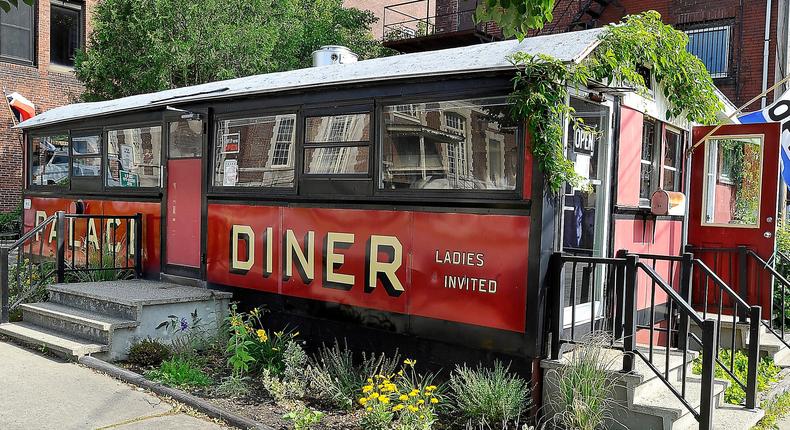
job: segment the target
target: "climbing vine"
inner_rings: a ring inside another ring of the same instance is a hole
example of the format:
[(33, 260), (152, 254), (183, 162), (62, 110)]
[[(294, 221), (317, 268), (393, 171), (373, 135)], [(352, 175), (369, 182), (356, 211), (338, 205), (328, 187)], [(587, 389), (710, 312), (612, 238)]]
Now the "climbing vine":
[(584, 88), (590, 80), (632, 86), (639, 92), (646, 92), (646, 84), (642, 75), (638, 71), (640, 67), (648, 67), (658, 87), (668, 102), (667, 118), (683, 116), (695, 123), (711, 124), (716, 122), (716, 114), (724, 109), (710, 75), (701, 61), (685, 49), (689, 39), (685, 34), (662, 22), (660, 14), (653, 10), (645, 13), (626, 17), (622, 23), (607, 26), (600, 37), (600, 44), (592, 55), (579, 64), (568, 64), (549, 56), (518, 53), (510, 59), (520, 69), (514, 80), (514, 90), (510, 97), (513, 106), (512, 113), (516, 118), (526, 118), (532, 152), (546, 178), (549, 189), (557, 193), (565, 182), (578, 187), (581, 178), (575, 173), (572, 161), (567, 159), (563, 146), (563, 118), (572, 118), (573, 108), (567, 105), (568, 87)]

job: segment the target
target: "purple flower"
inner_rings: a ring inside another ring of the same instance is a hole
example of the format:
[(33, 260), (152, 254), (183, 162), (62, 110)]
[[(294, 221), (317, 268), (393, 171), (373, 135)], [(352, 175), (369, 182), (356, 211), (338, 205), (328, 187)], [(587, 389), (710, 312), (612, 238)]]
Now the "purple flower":
[(182, 317), (180, 320), (180, 331), (185, 331), (188, 329), (189, 325), (186, 319), (187, 318)]

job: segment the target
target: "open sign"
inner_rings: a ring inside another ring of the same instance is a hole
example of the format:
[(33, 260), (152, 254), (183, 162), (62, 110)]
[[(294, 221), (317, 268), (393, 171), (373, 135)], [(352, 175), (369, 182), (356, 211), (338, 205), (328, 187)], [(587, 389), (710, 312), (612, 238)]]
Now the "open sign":
[(582, 153), (592, 154), (595, 148), (597, 135), (595, 131), (587, 128), (575, 128), (574, 133), (573, 147), (575, 152)]

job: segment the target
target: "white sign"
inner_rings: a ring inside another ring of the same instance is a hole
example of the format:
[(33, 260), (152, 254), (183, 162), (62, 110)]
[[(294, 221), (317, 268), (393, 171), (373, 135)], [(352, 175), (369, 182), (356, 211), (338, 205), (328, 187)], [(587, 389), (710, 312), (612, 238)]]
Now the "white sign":
[(121, 145), (120, 150), (120, 163), (123, 170), (131, 170), (133, 164), (134, 156), (134, 148), (130, 145)]
[(595, 146), (597, 142), (597, 136), (594, 130), (592, 130), (581, 128), (576, 128), (574, 131), (574, 151), (578, 153), (582, 153), (593, 154), (595, 150)]
[(31, 199), (26, 198), (26, 199), (23, 200), (23, 206), (25, 210), (27, 210), (31, 209), (32, 205)]
[(226, 159), (224, 162), (224, 167), (223, 186), (235, 186), (238, 180), (238, 167), (237, 160), (233, 159)]

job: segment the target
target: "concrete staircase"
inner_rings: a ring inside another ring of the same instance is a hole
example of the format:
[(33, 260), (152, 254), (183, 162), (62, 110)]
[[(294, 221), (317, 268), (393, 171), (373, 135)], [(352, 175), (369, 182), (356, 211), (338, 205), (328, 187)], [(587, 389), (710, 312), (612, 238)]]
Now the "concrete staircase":
[[(693, 415), (647, 364), (641, 358), (636, 357), (636, 371), (628, 374), (618, 372), (622, 365), (622, 352), (615, 350), (605, 350), (605, 361), (611, 364), (610, 376), (615, 404), (605, 427), (609, 429), (672, 430), (698, 429), (698, 424)], [(724, 392), (728, 385), (728, 381), (716, 380), (714, 387), (714, 403), (717, 408), (714, 412), (715, 428), (732, 430), (749, 429), (761, 419), (764, 414), (762, 410), (748, 410), (740, 406), (724, 404)], [(556, 398), (557, 382), (563, 366), (568, 363), (573, 353), (568, 351), (561, 360), (543, 360), (540, 366), (544, 369), (543, 402), (548, 414), (557, 412), (551, 399)], [(668, 369), (669, 379), (675, 389), (681, 392), (681, 381), (683, 369), (683, 354), (678, 351), (670, 351), (668, 367), (664, 350), (656, 349), (654, 353), (654, 366), (663, 374)], [(692, 374), (692, 362), (697, 354), (689, 354), (687, 358), (687, 374), (686, 399), (696, 411), (700, 407), (701, 377)]]
[(210, 330), (216, 329), (226, 315), (231, 294), (224, 292), (160, 282), (141, 280), (61, 284), (48, 286), (50, 301), (21, 305), (23, 318), (21, 322), (0, 324), (0, 333), (27, 344), (70, 358), (86, 355), (95, 355), (106, 360), (117, 360), (126, 358), (129, 347), (135, 340), (148, 337), (157, 338), (167, 338), (167, 330), (157, 327), (171, 315), (185, 318), (191, 323), (190, 314), (196, 310), (203, 329)]
[[(732, 316), (724, 316), (720, 323), (720, 343), (722, 347), (728, 349), (732, 348), (734, 338), (735, 349), (742, 350), (748, 350), (750, 337), (748, 319), (746, 323), (737, 321), (733, 324)], [(761, 357), (768, 357), (772, 358), (777, 366), (784, 368), (790, 367), (790, 349), (777, 336), (770, 332), (762, 323), (760, 326), (760, 353)], [(692, 324), (690, 331), (700, 337), (699, 328)], [(790, 344), (790, 329), (785, 334), (785, 341)], [(712, 314), (708, 314), (706, 318), (716, 318)], [(690, 346), (695, 345), (697, 343), (691, 342)], [(704, 317), (702, 313), (699, 313), (700, 317)]]

